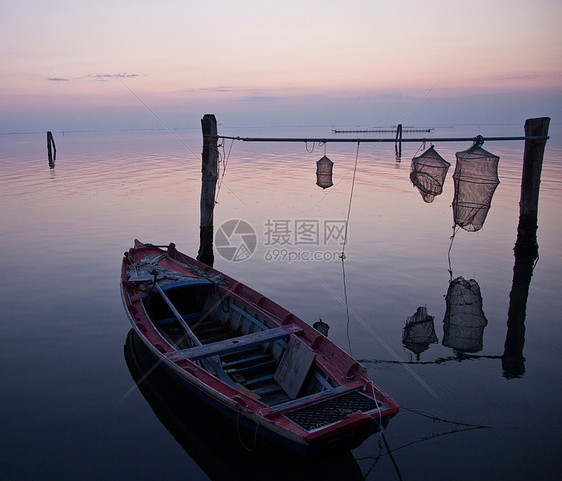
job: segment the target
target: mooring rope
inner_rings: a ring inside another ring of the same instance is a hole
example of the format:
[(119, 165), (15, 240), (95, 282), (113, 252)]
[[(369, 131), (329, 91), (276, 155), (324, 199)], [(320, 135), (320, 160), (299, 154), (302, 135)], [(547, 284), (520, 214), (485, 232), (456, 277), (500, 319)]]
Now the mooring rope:
[(379, 416), (379, 421), (378, 419), (379, 427), (379, 447), (381, 438), (383, 441), (389, 456), (396, 471), (398, 477), (400, 481), (402, 481), (402, 477), (397, 464), (392, 454), (392, 450), (391, 450), (384, 434), (384, 428), (382, 424), (382, 415), (381, 408), (376, 397), (377, 392), (375, 391), (379, 390), (372, 380), (368, 379), (369, 384), (370, 383), (373, 395), (373, 398), (375, 402)]
[(124, 87), (151, 113), (179, 142), (197, 159), (200, 157), (181, 139), (178, 136), (146, 103), (121, 79), (119, 79)]
[(260, 424), (256, 422), (256, 428), (254, 434), (253, 445), (251, 448), (245, 445), (245, 444), (242, 439), (239, 428), (239, 422), (240, 412), (238, 412), (236, 420), (236, 429), (238, 437), (238, 439), (241, 445), (246, 451), (250, 452), (254, 452), (256, 448), (257, 444), (257, 435)]
[(377, 387), (372, 380), (368, 379), (369, 384), (370, 383), (373, 395), (374, 400), (379, 414), (379, 447), (381, 438), (383, 441), (389, 456), (396, 471), (398, 477), (400, 481), (402, 481), (402, 477), (397, 464), (392, 454), (392, 450), (391, 450), (384, 434), (384, 428), (382, 424), (382, 415), (381, 408), (376, 397), (377, 391), (381, 391)]
[(381, 438), (382, 438), (390, 458), (395, 469), (398, 477), (400, 481), (403, 479), (400, 472), (397, 464), (392, 454), (392, 450), (390, 448), (385, 436), (383, 432), (381, 430)]
[(425, 413), (419, 410), (409, 408), (402, 405), (401, 404), (400, 409), (406, 411), (425, 417), (436, 421), (451, 424), (458, 426), (483, 429), (490, 428), (490, 426), (474, 424), (465, 423), (446, 419), (427, 413)]

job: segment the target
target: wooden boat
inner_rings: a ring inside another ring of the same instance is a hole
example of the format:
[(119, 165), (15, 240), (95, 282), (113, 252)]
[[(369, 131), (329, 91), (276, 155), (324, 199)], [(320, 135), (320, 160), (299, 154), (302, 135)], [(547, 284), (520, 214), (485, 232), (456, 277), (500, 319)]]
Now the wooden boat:
[(173, 243), (164, 248), (135, 241), (135, 246), (124, 255), (121, 276), (121, 290), (123, 303), (134, 330), (167, 370), (204, 401), (256, 435), (273, 442), (303, 457), (331, 451), (355, 448), (380, 427), (385, 427), (398, 410), (398, 405), (369, 379), (365, 368), (325, 337), (296, 316), (247, 286), (177, 251)]
[(133, 380), (137, 383), (140, 391), (158, 419), (201, 470), (213, 481), (231, 481), (235, 480), (254, 481), (324, 481), (328, 480), (365, 481), (359, 465), (350, 450), (324, 456), (319, 456), (303, 460), (269, 443), (254, 438), (253, 432), (243, 432), (232, 423), (227, 422), (216, 411), (183, 387), (181, 383), (165, 369), (143, 343), (132, 328), (128, 333), (124, 347), (125, 359)]

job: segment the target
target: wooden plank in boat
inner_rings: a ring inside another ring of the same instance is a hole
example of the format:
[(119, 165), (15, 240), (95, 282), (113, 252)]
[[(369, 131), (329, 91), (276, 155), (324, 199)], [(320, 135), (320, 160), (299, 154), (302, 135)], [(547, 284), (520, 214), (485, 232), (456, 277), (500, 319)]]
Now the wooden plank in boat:
[(302, 387), (314, 360), (315, 355), (313, 350), (308, 346), (295, 337), (292, 337), (277, 369), (274, 377), (278, 384), (282, 387), (289, 397), (295, 399)]
[(278, 404), (271, 408), (271, 413), (277, 413), (289, 410), (329, 399), (354, 390), (357, 390), (357, 386), (351, 386), (343, 385), (323, 391), (299, 398), (300, 399), (295, 399)]
[(213, 356), (226, 354), (243, 348), (274, 341), (288, 336), (292, 333), (303, 331), (296, 326), (286, 326), (266, 330), (242, 336), (186, 349), (175, 351), (170, 357), (174, 355), (178, 355), (182, 358), (191, 360), (193, 361)]

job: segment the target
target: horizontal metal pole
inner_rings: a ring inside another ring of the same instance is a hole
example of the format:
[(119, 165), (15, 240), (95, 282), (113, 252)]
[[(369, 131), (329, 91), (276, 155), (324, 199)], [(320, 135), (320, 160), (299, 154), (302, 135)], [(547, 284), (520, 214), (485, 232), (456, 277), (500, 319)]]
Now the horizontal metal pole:
[[(469, 142), (467, 141), (476, 142), (478, 137), (441, 138), (405, 138), (397, 139), (393, 137), (379, 138), (287, 138), (272, 138), (248, 137), (218, 136), (218, 138), (234, 140), (246, 142), (302, 142), (309, 143), (313, 142), (322, 143), (336, 142), (372, 143), (381, 143), (386, 142), (390, 143), (407, 142)], [(484, 141), (511, 141), (534, 140), (548, 140), (549, 136), (518, 136), (516, 137), (483, 137)]]

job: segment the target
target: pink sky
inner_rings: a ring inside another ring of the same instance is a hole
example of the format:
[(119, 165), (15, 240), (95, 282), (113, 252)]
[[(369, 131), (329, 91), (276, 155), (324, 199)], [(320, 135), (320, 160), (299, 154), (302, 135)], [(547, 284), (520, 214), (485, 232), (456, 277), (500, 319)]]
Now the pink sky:
[[(117, 122), (121, 126), (148, 113), (133, 92), (163, 118), (183, 116), (197, 124), (201, 113), (213, 111), (246, 118), (280, 115), (297, 120), (304, 115), (308, 119), (329, 115), (331, 122), (356, 118), (358, 123), (374, 120), (375, 112), (399, 116), (425, 96), (423, 107), (443, 109), (449, 101), (452, 110), (472, 98), (486, 108), (491, 100), (509, 102), (524, 99), (520, 109), (560, 106), (562, 87), (562, 32), (557, 23), (562, 17), (562, 3), (556, 0), (467, 2), (438, 0), (418, 1), (329, 0), (210, 2), (101, 0), (91, 5), (62, 1), (45, 2), (24, 0), (3, 6), (0, 22), (0, 112), (0, 132), (11, 131), (44, 123), (80, 123), (82, 118), (105, 117), (106, 123)], [(527, 114), (556, 116), (556, 111)]]

